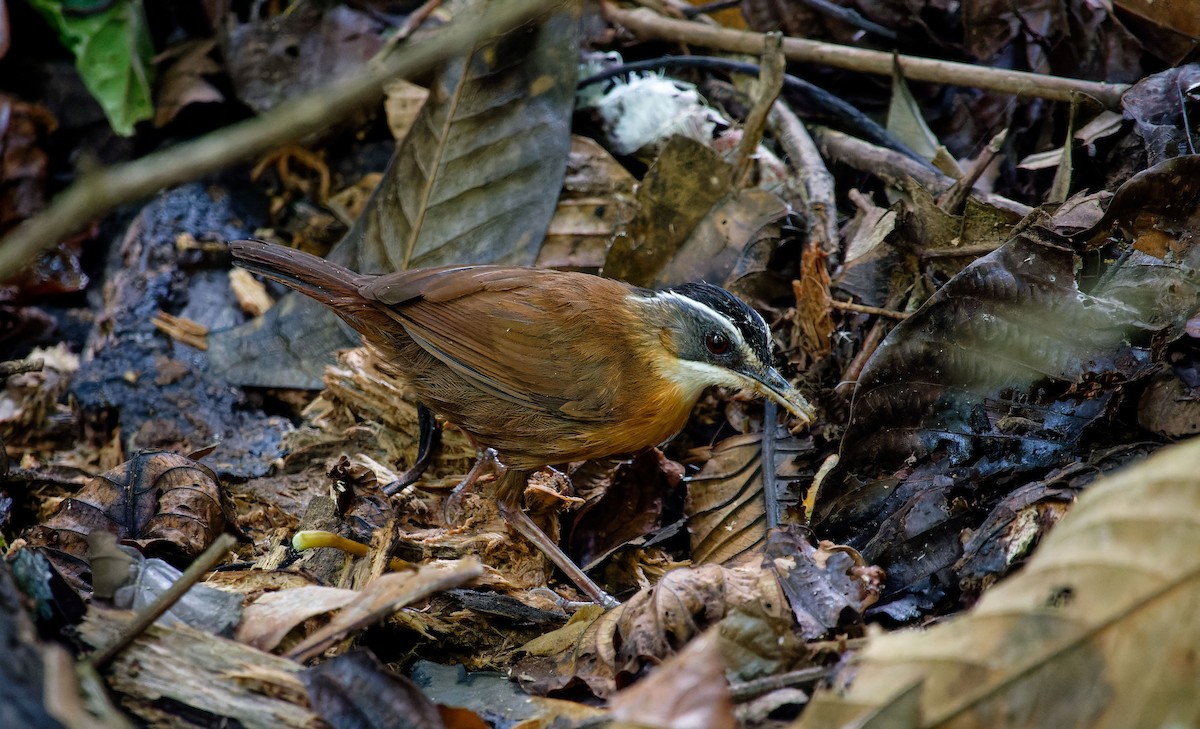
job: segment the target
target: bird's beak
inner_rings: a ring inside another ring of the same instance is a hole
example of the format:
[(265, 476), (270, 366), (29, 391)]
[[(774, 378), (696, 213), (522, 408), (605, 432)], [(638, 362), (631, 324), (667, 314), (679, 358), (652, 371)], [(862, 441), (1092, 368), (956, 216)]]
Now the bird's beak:
[(769, 368), (764, 375), (751, 375), (761, 387), (756, 388), (763, 395), (776, 401), (795, 417), (803, 419), (807, 423), (813, 422), (815, 415), (812, 407), (794, 386), (793, 387), (775, 368)]

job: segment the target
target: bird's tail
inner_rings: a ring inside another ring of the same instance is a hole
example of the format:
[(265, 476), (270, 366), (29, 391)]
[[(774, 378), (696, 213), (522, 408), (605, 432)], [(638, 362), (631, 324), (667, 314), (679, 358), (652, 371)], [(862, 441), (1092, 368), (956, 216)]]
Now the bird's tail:
[(359, 288), (368, 278), (322, 258), (291, 248), (262, 241), (250, 240), (240, 240), (230, 242), (230, 249), (237, 265), (250, 271), (279, 282), (328, 305), (336, 301), (348, 298), (361, 298)]
[(279, 282), (312, 298), (331, 309), (355, 329), (369, 337), (380, 336), (390, 324), (388, 316), (377, 306), (377, 302), (361, 294), (361, 287), (375, 277), (357, 273), (342, 266), (313, 255), (283, 246), (262, 241), (241, 240), (230, 242), (230, 248), (236, 265)]

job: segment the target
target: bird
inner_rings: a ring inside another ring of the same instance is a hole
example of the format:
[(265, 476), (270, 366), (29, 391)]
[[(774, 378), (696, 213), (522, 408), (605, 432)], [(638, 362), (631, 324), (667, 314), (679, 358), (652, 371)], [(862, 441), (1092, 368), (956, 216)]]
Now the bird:
[(314, 255), (260, 240), (231, 241), (234, 264), (305, 294), (328, 307), (357, 332), (382, 369), (411, 387), (420, 403), (466, 434), (481, 456), (456, 493), (488, 471), (497, 477), (496, 494), (502, 518), (545, 553), (592, 601), (609, 606), (616, 604), (522, 511), (521, 502), (528, 476), (548, 466), (633, 453), (666, 442), (681, 430), (704, 389), (714, 385), (752, 392), (775, 401), (806, 425), (814, 412), (803, 396), (772, 365), (771, 331), (759, 313), (728, 291), (709, 283), (688, 283), (655, 291), (587, 273), (498, 265), (455, 265), (364, 275)]

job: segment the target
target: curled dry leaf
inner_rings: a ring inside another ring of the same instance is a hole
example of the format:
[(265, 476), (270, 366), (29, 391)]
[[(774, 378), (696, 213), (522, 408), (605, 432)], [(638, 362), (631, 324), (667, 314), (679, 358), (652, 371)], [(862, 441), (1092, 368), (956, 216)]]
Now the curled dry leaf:
[(88, 553), (87, 537), (94, 530), (109, 531), (120, 540), (136, 544), (145, 552), (185, 562), (199, 555), (226, 529), (236, 527), (236, 518), (232, 504), (214, 473), (207, 467), (183, 456), (161, 452), (139, 455), (118, 467), (93, 479), (75, 496), (64, 499), (55, 513), (45, 523), (27, 530), (24, 536), (31, 546), (40, 548), (76, 588), (89, 589), (91, 574), (86, 558)]
[(596, 696), (605, 697), (634, 680), (645, 668), (675, 654), (695, 636), (719, 622), (722, 626), (722, 649), (728, 670), (752, 677), (783, 669), (804, 652), (803, 644), (792, 634), (793, 621), (775, 575), (758, 567), (730, 568), (709, 565), (669, 571), (655, 586), (642, 590), (616, 609), (608, 611), (579, 631), (578, 623), (561, 629), (577, 636), (568, 649), (552, 656), (531, 656), (520, 661), (513, 672), (526, 690), (536, 693), (554, 693), (582, 683)]
[[(568, 536), (571, 553), (585, 569), (590, 569), (618, 548), (646, 536), (660, 526), (665, 500), (683, 479), (684, 471), (681, 465), (667, 458), (657, 449), (648, 449), (600, 474), (593, 474), (602, 464), (584, 463), (585, 474), (598, 494), (581, 506)], [(581, 484), (581, 474), (572, 474), (572, 480), (578, 494)]]
[(1200, 440), (1192, 439), (1094, 483), (1049, 535), (1023, 571), (986, 592), (974, 608), (961, 617), (923, 631), (900, 631), (874, 639), (843, 673), (833, 688), (817, 693), (798, 726), (810, 729), (855, 726), (886, 711), (915, 689), (914, 727), (1037, 727), (1106, 729), (1195, 725), (1200, 719), (1200, 692), (1196, 692), (1195, 654), (1200, 641), (1200, 621), (1195, 610), (1200, 594)]
[(863, 611), (877, 601), (881, 591), (884, 575), (880, 568), (865, 564), (854, 550), (823, 541), (814, 547), (796, 528), (772, 530), (768, 533), (764, 561), (776, 574), (796, 620), (797, 630), (806, 640), (817, 640), (836, 630), (842, 632), (861, 630)]
[(796, 299), (795, 326), (797, 343), (812, 362), (830, 354), (834, 329), (831, 313), (830, 277), (827, 266), (827, 254), (817, 246), (808, 245), (802, 253), (800, 279), (792, 284)]
[(342, 608), (359, 598), (359, 592), (315, 584), (265, 593), (244, 609), (242, 621), (237, 628), (236, 639), (262, 650), (269, 651), (275, 648), (292, 629), (311, 617)]
[(216, 103), (224, 100), (224, 95), (204, 77), (219, 73), (222, 68), (209, 56), (216, 45), (216, 38), (188, 40), (164, 52), (157, 60), (164, 61), (169, 57), (173, 61), (163, 73), (158, 90), (158, 101), (155, 117), (155, 125), (161, 128), (173, 120), (186, 105), (198, 103)]
[(1192, 131), (1187, 121), (1186, 102), (1180, 100), (1180, 95), (1200, 82), (1200, 64), (1192, 63), (1153, 74), (1140, 80), (1122, 95), (1122, 111), (1134, 121), (1134, 130), (1142, 140), (1149, 163), (1156, 164), (1180, 154), (1180, 150), (1187, 149)]

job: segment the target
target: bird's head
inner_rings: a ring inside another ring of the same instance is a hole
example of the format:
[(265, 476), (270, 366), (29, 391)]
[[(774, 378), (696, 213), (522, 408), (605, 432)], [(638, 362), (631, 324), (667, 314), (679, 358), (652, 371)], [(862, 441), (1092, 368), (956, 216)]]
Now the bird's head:
[(812, 422), (812, 408), (799, 392), (772, 366), (770, 331), (763, 318), (743, 301), (722, 288), (707, 283), (690, 283), (660, 291), (647, 292), (642, 302), (652, 318), (659, 324), (661, 341), (667, 352), (667, 361), (661, 364), (662, 373), (689, 392), (697, 393), (711, 385), (750, 390), (777, 402), (794, 416)]

